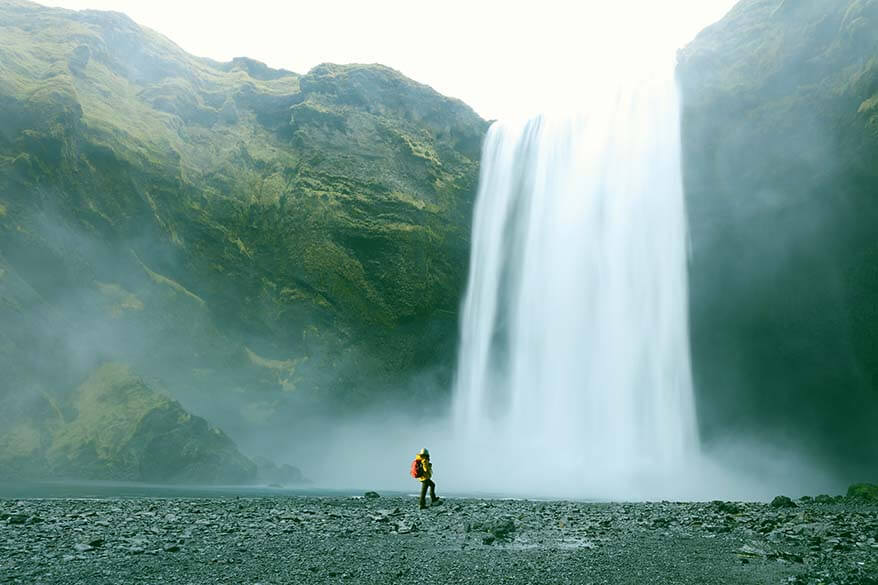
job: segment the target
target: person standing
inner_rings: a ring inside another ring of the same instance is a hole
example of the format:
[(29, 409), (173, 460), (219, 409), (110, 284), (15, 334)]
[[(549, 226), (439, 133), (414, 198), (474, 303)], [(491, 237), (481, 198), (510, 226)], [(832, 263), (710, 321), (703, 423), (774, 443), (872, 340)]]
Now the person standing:
[(412, 464), (411, 475), (421, 482), (421, 486), (419, 502), (419, 509), (426, 509), (426, 498), (427, 490), (430, 489), (431, 506), (441, 504), (441, 499), (435, 495), (435, 483), (432, 479), (432, 465), (430, 461), (430, 455), (427, 448), (423, 448), (416, 456)]

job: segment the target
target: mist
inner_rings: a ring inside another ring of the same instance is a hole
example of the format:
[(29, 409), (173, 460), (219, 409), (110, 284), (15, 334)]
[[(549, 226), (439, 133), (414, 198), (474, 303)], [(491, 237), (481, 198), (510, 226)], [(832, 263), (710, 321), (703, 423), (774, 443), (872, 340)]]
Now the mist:
[[(440, 493), (600, 500), (751, 499), (836, 491), (874, 471), (876, 461), (873, 324), (875, 203), (863, 197), (871, 183), (870, 138), (846, 135), (874, 87), (839, 83), (843, 103), (786, 99), (822, 82), (803, 40), (789, 66), (743, 95), (732, 95), (715, 54), (696, 43), (679, 54), (675, 89), (668, 57), (684, 38), (664, 33), (647, 60), (635, 42), (616, 61), (588, 53), (605, 67), (555, 80), (560, 70), (532, 58), (496, 71), (535, 71), (519, 107), (494, 126), (484, 146), (516, 153), (508, 169), (509, 214), (485, 204), (497, 160), (476, 150), (488, 124), (469, 109), (383, 67), (326, 65), (305, 77), (246, 60), (222, 64), (193, 58), (167, 43), (142, 51), (135, 23), (93, 13), (76, 16), (95, 30), (125, 22), (127, 53), (92, 44), (85, 65), (70, 65), (57, 78), (61, 97), (40, 109), (15, 96), (4, 111), (0, 241), (0, 315), (3, 319), (0, 442), (18, 469), (43, 476), (59, 432), (81, 418), (79, 397), (105, 364), (124, 364), (131, 377), (104, 383), (111, 390), (134, 388), (169, 396), (186, 412), (222, 430), (245, 456), (296, 466), (315, 488), (415, 491), (408, 464), (422, 446), (431, 449)], [(108, 116), (111, 91), (90, 91), (96, 79), (139, 99), (122, 117), (136, 111), (153, 137)], [(210, 75), (176, 94), (173, 84), (191, 82), (167, 71), (210, 71)], [(638, 67), (668, 75), (658, 91), (636, 75)], [(610, 84), (626, 77), (642, 97), (610, 91)], [(492, 273), (483, 304), (465, 296)], [(491, 232), (496, 258), (479, 248), (480, 228)], [(522, 123), (539, 103), (550, 113)], [(807, 41), (828, 44), (830, 26)], [(107, 139), (100, 124), (127, 128)], [(520, 136), (555, 125), (531, 143)], [(473, 201), (480, 162), (483, 192)], [(635, 33), (657, 28), (638, 19)]]

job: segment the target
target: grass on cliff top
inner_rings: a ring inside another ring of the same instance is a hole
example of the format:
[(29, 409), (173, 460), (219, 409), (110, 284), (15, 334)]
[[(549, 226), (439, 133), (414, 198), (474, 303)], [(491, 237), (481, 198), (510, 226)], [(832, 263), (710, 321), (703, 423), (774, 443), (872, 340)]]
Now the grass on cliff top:
[[(17, 2), (0, 2), (0, 94), (31, 103), (44, 102), (48, 108), (81, 104), (84, 122), (96, 142), (109, 148), (122, 158), (138, 166), (151, 163), (173, 165), (179, 158), (184, 169), (199, 174), (212, 167), (222, 167), (230, 149), (235, 150), (240, 142), (260, 146), (273, 142), (268, 133), (252, 141), (253, 124), (233, 120), (224, 124), (223, 107), (244, 88), (265, 95), (288, 95), (298, 91), (298, 76), (288, 75), (272, 80), (255, 79), (240, 69), (224, 71), (208, 61), (190, 56), (162, 36), (140, 27), (121, 14), (89, 12), (76, 13)], [(202, 138), (193, 140), (180, 118), (180, 113), (196, 117), (200, 114), (218, 122), (201, 129)], [(73, 67), (71, 63), (79, 47), (89, 47), (84, 65)], [(280, 149), (269, 148), (266, 158), (279, 158)], [(147, 77), (154, 70), (155, 79)]]
[(841, 89), (852, 77), (857, 77), (878, 46), (878, 4), (870, 0), (849, 0), (831, 3), (819, 0), (745, 0), (735, 5), (725, 18), (703, 30), (690, 44), (680, 51), (679, 59), (682, 66), (700, 68), (701, 76), (708, 81), (707, 85), (723, 92), (750, 91), (764, 86), (777, 87), (779, 95), (788, 95), (792, 89), (804, 85), (817, 69), (826, 73), (824, 82)]

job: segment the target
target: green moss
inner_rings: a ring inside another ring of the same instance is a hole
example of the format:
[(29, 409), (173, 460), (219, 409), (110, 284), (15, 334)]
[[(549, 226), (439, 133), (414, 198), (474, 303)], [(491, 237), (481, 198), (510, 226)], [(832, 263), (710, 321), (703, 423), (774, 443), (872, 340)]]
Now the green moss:
[(9, 428), (3, 430), (0, 434), (0, 462), (5, 462), (22, 458), (31, 458), (37, 455), (42, 447), (42, 438), (39, 429), (30, 421), (18, 422)]
[(100, 292), (110, 303), (109, 309), (110, 313), (113, 317), (118, 317), (127, 311), (144, 311), (144, 303), (135, 295), (124, 289), (117, 284), (96, 282), (96, 284)]
[(855, 484), (848, 487), (847, 494), (848, 499), (864, 502), (878, 503), (878, 485), (872, 484), (864, 484)]
[(200, 297), (173, 280), (149, 269), (138, 257), (137, 259), (138, 263), (151, 280), (155, 283), (169, 288), (176, 293), (184, 296), (196, 302), (201, 307), (206, 307), (206, 302)]
[[(487, 126), (470, 108), (386, 67), (374, 65), (321, 65), (304, 75), (274, 70), (246, 58), (223, 64), (189, 55), (168, 40), (118, 14), (68, 11), (9, 1), (0, 3), (0, 185), (0, 250), (15, 252), (10, 269), (21, 276), (21, 289), (3, 297), (0, 321), (8, 322), (15, 308), (39, 306), (41, 314), (64, 315), (70, 299), (94, 310), (95, 330), (131, 327), (140, 341), (109, 350), (116, 358), (151, 377), (175, 380), (168, 388), (209, 388), (211, 399), (241, 401), (236, 406), (271, 404), (280, 412), (296, 412), (291, 398), (334, 399), (352, 409), (370, 399), (368, 389), (400, 388), (413, 371), (447, 365), (453, 359), (459, 302), (466, 276), (472, 205), (476, 187), (480, 144)], [(92, 436), (77, 425), (62, 446), (78, 457)], [(0, 361), (26, 363), (27, 352), (0, 349)], [(75, 235), (59, 241), (46, 233), (45, 210), (51, 210), (50, 227)], [(47, 383), (58, 396), (72, 391), (61, 374)], [(101, 438), (91, 462), (108, 447)], [(46, 373), (27, 371), (27, 375), (43, 382)], [(229, 360), (241, 371), (227, 376)], [(151, 355), (135, 355), (141, 342)], [(58, 368), (70, 367), (59, 353)], [(34, 266), (54, 267), (38, 274)]]
[(132, 375), (128, 365), (112, 363), (99, 367), (77, 390), (77, 395), (74, 405), (78, 415), (72, 422), (61, 429), (56, 435), (49, 454), (50, 458), (70, 457), (85, 446), (91, 446), (99, 459), (114, 461), (119, 451), (133, 436), (142, 418), (151, 411), (168, 403), (169, 399), (152, 391), (139, 379)]
[(876, 94), (861, 103), (856, 113), (865, 114), (870, 114), (873, 112), (878, 111), (878, 92)]

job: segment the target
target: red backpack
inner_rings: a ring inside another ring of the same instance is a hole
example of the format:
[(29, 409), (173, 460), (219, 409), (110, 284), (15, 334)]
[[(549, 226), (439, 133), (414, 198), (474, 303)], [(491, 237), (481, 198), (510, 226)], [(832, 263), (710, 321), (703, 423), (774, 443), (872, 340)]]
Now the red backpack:
[(422, 477), (424, 473), (423, 472), (423, 468), (420, 459), (416, 458), (412, 461), (411, 470), (411, 476), (416, 479)]

